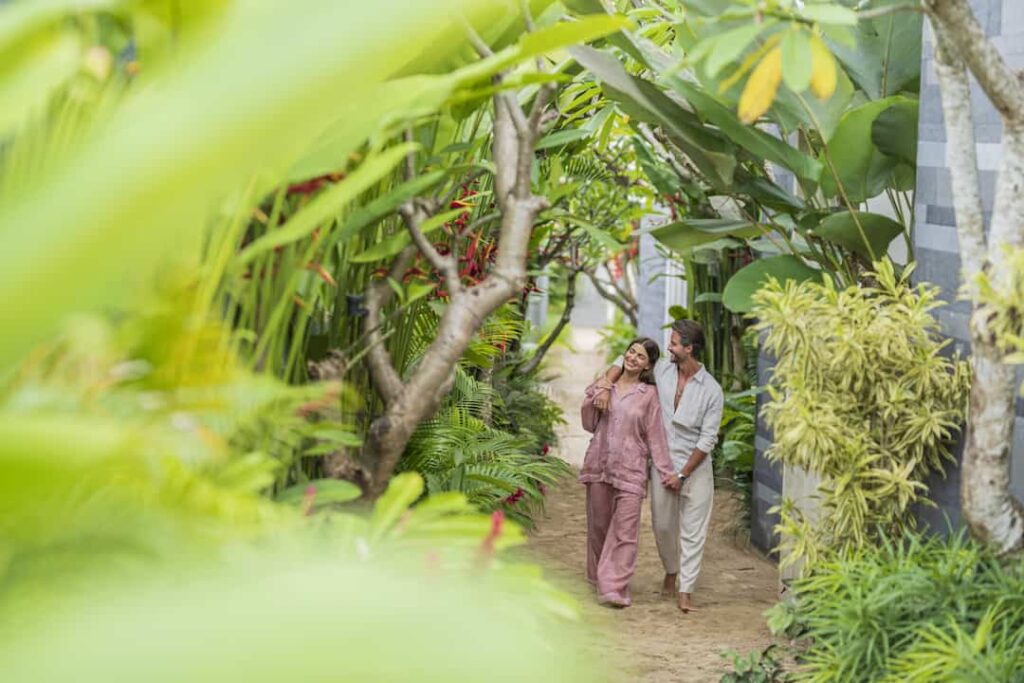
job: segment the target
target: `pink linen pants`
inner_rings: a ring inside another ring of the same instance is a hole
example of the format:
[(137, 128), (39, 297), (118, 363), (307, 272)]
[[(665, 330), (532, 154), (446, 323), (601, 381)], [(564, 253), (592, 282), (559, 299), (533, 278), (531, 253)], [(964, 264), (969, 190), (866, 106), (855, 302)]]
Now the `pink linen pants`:
[(629, 582), (634, 573), (637, 561), (641, 508), (643, 496), (614, 488), (609, 484), (598, 482), (587, 483), (587, 580), (596, 586), (600, 602), (623, 606), (631, 605)]

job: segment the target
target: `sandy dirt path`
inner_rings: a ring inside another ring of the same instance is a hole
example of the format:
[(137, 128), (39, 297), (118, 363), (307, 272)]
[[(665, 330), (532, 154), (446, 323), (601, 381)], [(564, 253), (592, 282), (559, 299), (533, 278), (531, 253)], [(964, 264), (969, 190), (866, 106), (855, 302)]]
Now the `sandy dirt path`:
[[(761, 613), (776, 601), (777, 567), (744, 545), (735, 532), (738, 507), (730, 494), (717, 490), (712, 524), (695, 601), (701, 612), (684, 616), (670, 599), (661, 598), (658, 591), (663, 574), (652, 533), (646, 501), (640, 542), (638, 568), (631, 585), (634, 605), (622, 611), (599, 607), (583, 578), (586, 531), (583, 486), (571, 480), (549, 494), (547, 512), (530, 538), (526, 553), (544, 566), (549, 577), (579, 598), (584, 610), (584, 619), (594, 627), (581, 655), (598, 658), (612, 681), (685, 682), (717, 681), (729, 666), (720, 654), (730, 649), (742, 652), (763, 648), (772, 641)], [(561, 428), (558, 455), (578, 467), (582, 461), (590, 437), (580, 425), (578, 408), (584, 389), (603, 365), (596, 332), (580, 329), (573, 334), (574, 353), (564, 348), (552, 349), (547, 367), (552, 393), (565, 410), (569, 424)]]

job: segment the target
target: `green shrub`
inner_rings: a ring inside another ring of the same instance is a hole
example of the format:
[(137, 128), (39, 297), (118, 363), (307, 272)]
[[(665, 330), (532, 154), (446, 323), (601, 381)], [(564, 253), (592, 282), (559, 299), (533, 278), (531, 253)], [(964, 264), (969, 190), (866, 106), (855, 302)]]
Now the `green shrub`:
[(959, 535), (946, 539), (934, 538), (923, 540), (912, 533), (899, 542), (887, 542), (818, 563), (812, 572), (794, 583), (794, 601), (776, 606), (768, 613), (771, 630), (799, 637), (807, 644), (799, 656), (795, 680), (819, 682), (832, 681), (1024, 681), (1024, 568), (1019, 560), (1004, 564), (993, 553)]
[(763, 650), (741, 655), (731, 650), (725, 652), (723, 656), (730, 660), (734, 669), (721, 677), (720, 683), (774, 683), (785, 680), (784, 671), (776, 654), (777, 645), (772, 644)]
[(838, 289), (829, 281), (780, 284), (774, 281), (755, 295), (757, 329), (765, 332), (764, 348), (778, 359), (769, 388), (771, 400), (764, 408), (764, 418), (776, 437), (767, 457), (820, 475), (820, 520), (813, 526), (788, 499), (783, 501), (779, 529), (790, 552), (785, 561), (806, 560), (810, 566), (827, 550), (844, 551), (868, 545), (882, 535), (896, 538), (915, 527), (911, 505), (923, 501), (925, 475), (941, 470), (949, 457), (949, 444), (963, 419), (969, 382), (968, 365), (957, 357), (947, 358), (931, 311), (941, 305), (935, 287), (909, 285), (910, 267), (898, 276), (888, 260), (876, 264), (877, 272), (868, 276), (875, 284)]
[[(509, 517), (526, 526), (533, 526), (533, 517), (542, 510), (546, 489), (570, 473), (570, 467), (559, 458), (545, 456), (547, 448), (554, 441), (553, 422), (561, 419), (561, 410), (537, 390), (534, 379), (512, 380), (502, 385), (507, 391), (511, 403), (505, 402), (494, 388), (471, 377), (466, 371), (459, 369), (453, 391), (436, 415), (418, 426), (399, 465), (399, 471), (417, 471), (423, 476), (430, 494), (454, 491), (465, 494), (471, 503), (484, 512), (502, 508)], [(523, 423), (511, 422), (513, 417), (522, 419)]]
[(712, 457), (717, 486), (724, 486), (736, 491), (740, 494), (743, 505), (743, 519), (738, 520), (738, 528), (749, 529), (749, 524), (755, 452), (756, 420), (756, 397), (758, 390), (753, 390), (726, 394), (721, 427), (720, 437)]

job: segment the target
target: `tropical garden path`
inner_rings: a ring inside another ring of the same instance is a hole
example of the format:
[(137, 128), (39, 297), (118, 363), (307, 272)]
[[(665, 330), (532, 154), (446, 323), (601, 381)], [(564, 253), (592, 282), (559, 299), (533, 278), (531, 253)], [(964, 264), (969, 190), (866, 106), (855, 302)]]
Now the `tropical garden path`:
[[(761, 613), (777, 599), (777, 567), (744, 545), (742, 534), (737, 532), (735, 520), (741, 511), (734, 497), (722, 491), (716, 492), (715, 508), (701, 578), (695, 597), (701, 612), (684, 616), (670, 599), (661, 598), (658, 591), (663, 575), (650, 525), (649, 510), (645, 505), (637, 571), (631, 585), (634, 603), (629, 609), (612, 610), (598, 606), (583, 576), (586, 531), (584, 488), (572, 479), (550, 493), (546, 513), (528, 542), (527, 553), (544, 566), (549, 576), (579, 599), (591, 633), (580, 656), (594, 657), (609, 674), (609, 680), (655, 682), (682, 681), (717, 681), (729, 667), (721, 653), (731, 649), (744, 653), (767, 646), (772, 641)], [(596, 330), (576, 329), (572, 336), (573, 350), (561, 346), (551, 350), (547, 366), (552, 394), (564, 408), (568, 424), (561, 428), (558, 455), (579, 468), (590, 437), (579, 424), (579, 405), (584, 389), (604, 364)]]

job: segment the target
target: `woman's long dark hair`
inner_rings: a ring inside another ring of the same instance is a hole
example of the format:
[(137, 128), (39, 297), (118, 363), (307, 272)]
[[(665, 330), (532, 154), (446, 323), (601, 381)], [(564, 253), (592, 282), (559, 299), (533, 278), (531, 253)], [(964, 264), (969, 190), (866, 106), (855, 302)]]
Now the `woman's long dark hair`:
[(638, 379), (646, 384), (655, 385), (655, 380), (653, 370), (656, 363), (660, 356), (660, 350), (658, 344), (653, 340), (647, 337), (638, 337), (629, 343), (626, 348), (627, 352), (634, 344), (640, 344), (646, 352), (650, 363), (650, 368), (641, 372)]

